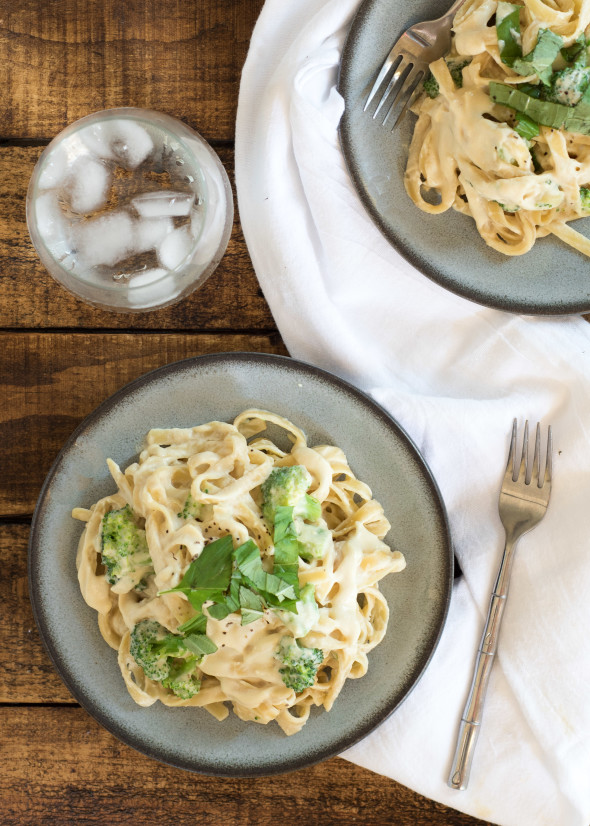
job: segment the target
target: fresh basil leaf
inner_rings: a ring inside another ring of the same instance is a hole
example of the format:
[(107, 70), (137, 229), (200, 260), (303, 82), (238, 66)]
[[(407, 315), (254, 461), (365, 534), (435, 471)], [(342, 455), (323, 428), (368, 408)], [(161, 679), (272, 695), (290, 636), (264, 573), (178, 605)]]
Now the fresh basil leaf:
[(224, 600), (224, 591), (214, 591), (198, 589), (193, 590), (189, 590), (185, 592), (188, 600), (196, 612), (202, 612), (202, 610), (204, 603), (211, 600), (215, 602)]
[(232, 608), (232, 612), (239, 610), (239, 589), (242, 582), (242, 577), (240, 571), (234, 571), (231, 579), (229, 593), (226, 597), (226, 602), (228, 606)]
[(586, 91), (579, 103), (572, 107), (549, 101), (545, 101), (534, 98), (522, 91), (501, 83), (491, 81), (489, 87), (490, 98), (495, 102), (506, 106), (525, 115), (537, 123), (556, 129), (563, 127), (566, 131), (584, 134), (590, 134), (590, 86)]
[(199, 613), (178, 627), (178, 631), (184, 634), (191, 632), (202, 633), (206, 632), (207, 618), (203, 613)]
[(234, 611), (228, 606), (227, 602), (217, 602), (207, 607), (207, 611), (210, 617), (217, 620), (222, 620)]
[(539, 124), (523, 113), (516, 113), (516, 120), (515, 131), (522, 137), (527, 140), (532, 140), (532, 138), (538, 135), (540, 130)]
[(262, 611), (264, 606), (260, 597), (251, 590), (241, 586), (239, 590), (240, 608), (248, 608), (252, 610), (257, 610)]
[(293, 507), (281, 506), (276, 508), (273, 539), (274, 545), (274, 573), (294, 586), (295, 596), (298, 596), (299, 586), (298, 578), (300, 546), (293, 519)]
[(183, 639), (184, 647), (200, 657), (213, 653), (217, 651), (217, 647), (210, 638), (202, 634), (190, 634)]
[(237, 567), (250, 587), (267, 595), (276, 597), (279, 601), (295, 598), (295, 591), (293, 585), (285, 580), (273, 574), (267, 573), (263, 568), (259, 550), (253, 540), (249, 540), (234, 551), (234, 555)]
[(185, 593), (188, 597), (188, 591), (197, 589), (202, 590), (223, 591), (228, 587), (232, 569), (233, 540), (229, 534), (206, 545), (200, 555), (190, 563), (178, 586), (158, 593)]
[(562, 126), (569, 112), (576, 110), (561, 104), (539, 100), (518, 89), (492, 80), (489, 86), (490, 97), (495, 102), (506, 106), (524, 114), (539, 124), (549, 126), (556, 129)]
[(568, 47), (563, 47), (561, 50), (561, 55), (566, 62), (575, 66), (586, 67), (588, 58), (587, 43), (583, 31), (574, 42)]
[(537, 42), (532, 51), (522, 58), (517, 58), (510, 64), (513, 70), (522, 76), (536, 74), (545, 85), (549, 85), (551, 79), (553, 63), (559, 54), (564, 40), (547, 28), (539, 31)]
[(243, 626), (255, 621), (259, 619), (263, 615), (263, 611), (254, 611), (245, 608), (241, 610), (241, 625)]
[(264, 606), (260, 597), (248, 589), (242, 586), (239, 591), (241, 614), (241, 624), (245, 625), (257, 620), (263, 615)]
[(190, 564), (192, 569), (190, 587), (197, 587), (201, 589), (224, 590), (228, 587), (232, 570), (233, 539), (229, 534), (205, 546), (199, 557)]
[(498, 2), (496, 13), (496, 29), (501, 61), (511, 67), (515, 59), (522, 57), (520, 19), (520, 11), (522, 7), (515, 4), (504, 2)]
[(267, 593), (266, 598), (267, 603), (274, 608), (279, 608), (290, 612), (296, 614), (298, 613), (298, 600), (294, 598), (284, 599), (279, 599)]

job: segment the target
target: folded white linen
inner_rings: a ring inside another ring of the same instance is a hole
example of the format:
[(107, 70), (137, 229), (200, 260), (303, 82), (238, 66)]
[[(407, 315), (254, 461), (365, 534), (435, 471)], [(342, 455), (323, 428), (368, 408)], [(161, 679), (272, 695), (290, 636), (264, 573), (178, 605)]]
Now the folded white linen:
[[(448, 510), (455, 549), (464, 574), (456, 585), (443, 637), (422, 680), (396, 712), (374, 732), (342, 757), (391, 777), (422, 794), (489, 822), (513, 826), (587, 826), (590, 821), (590, 577), (590, 468), (588, 442), (590, 422), (590, 326), (581, 318), (531, 318), (486, 309), (452, 294), (416, 271), (387, 243), (364, 210), (347, 173), (336, 131), (344, 104), (335, 87), (341, 48), (359, 0), (267, 0), (256, 26), (242, 76), (236, 130), (236, 174), (239, 210), (244, 233), (259, 281), (291, 355), (337, 373), (368, 392), (397, 418), (420, 448), (437, 479)], [(504, 539), (497, 503), (512, 417), (553, 424), (555, 442), (553, 499), (543, 523), (518, 543), (511, 588), (469, 787), (461, 793), (446, 786), (458, 725)]]

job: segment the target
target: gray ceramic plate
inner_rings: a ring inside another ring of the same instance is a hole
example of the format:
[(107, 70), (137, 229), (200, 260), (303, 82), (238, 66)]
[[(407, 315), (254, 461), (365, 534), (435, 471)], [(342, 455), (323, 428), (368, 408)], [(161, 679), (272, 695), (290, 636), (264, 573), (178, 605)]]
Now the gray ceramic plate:
[[(340, 127), (341, 144), (355, 186), (365, 206), (385, 236), (416, 268), (444, 287), (475, 302), (503, 310), (526, 314), (570, 314), (590, 311), (590, 261), (553, 237), (542, 238), (525, 256), (509, 257), (490, 249), (478, 234), (472, 219), (451, 210), (441, 215), (426, 215), (414, 205), (405, 191), (402, 181), (415, 117), (411, 114), (400, 129), (392, 132), (371, 119), (372, 107), (366, 114), (362, 111), (368, 93), (387, 54), (401, 33), (414, 22), (438, 17), (448, 9), (451, 0), (413, 0), (412, 4), (387, 0), (364, 0), (354, 20), (342, 56), (339, 87), (345, 101), (345, 110)], [(576, 229), (590, 235), (590, 218), (575, 223)]]
[[(452, 578), (452, 556), (445, 510), (435, 483), (414, 445), (386, 412), (353, 387), (327, 373), (284, 357), (244, 353), (207, 356), (170, 364), (135, 381), (106, 401), (79, 426), (58, 456), (43, 487), (34, 516), (29, 549), (29, 585), (36, 621), (54, 664), (75, 698), (105, 727), (128, 744), (161, 761), (201, 773), (236, 776), (269, 774), (293, 770), (333, 756), (369, 733), (398, 706), (422, 674), (439, 639), (448, 608)], [(69, 516), (74, 506), (87, 506), (114, 489), (104, 462), (110, 456), (124, 468), (138, 455), (146, 432), (153, 426), (190, 426), (216, 419), (231, 421), (238, 412), (255, 405), (289, 417), (305, 430), (311, 444), (333, 443), (343, 447), (355, 472), (370, 485), (393, 525), (388, 540), (407, 557), (407, 570), (384, 580), (383, 587), (393, 615), (384, 642), (371, 654), (368, 674), (361, 680), (348, 681), (330, 714), (317, 710), (300, 733), (287, 738), (274, 723), (267, 726), (241, 722), (232, 714), (221, 724), (201, 709), (169, 709), (158, 703), (145, 710), (131, 700), (120, 675), (115, 652), (104, 642), (97, 627), (96, 613), (85, 604), (79, 592), (75, 566), (76, 547), (83, 526)]]

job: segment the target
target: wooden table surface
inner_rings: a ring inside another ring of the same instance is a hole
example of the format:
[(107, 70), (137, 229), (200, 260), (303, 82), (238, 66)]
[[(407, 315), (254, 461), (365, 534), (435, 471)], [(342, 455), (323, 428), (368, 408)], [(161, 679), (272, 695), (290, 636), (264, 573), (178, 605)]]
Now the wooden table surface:
[(49, 662), (34, 623), (27, 591), (27, 542), (32, 513), (43, 480), (59, 449), (79, 422), (115, 390), (149, 370), (185, 357), (224, 351), (244, 350), (287, 354), (257, 282), (237, 216), (225, 258), (205, 286), (178, 305), (155, 313), (118, 314), (97, 310), (71, 296), (54, 282), (41, 264), (29, 240), (25, 218), (25, 191), (35, 162), (49, 140), (75, 119), (102, 108), (129, 105), (162, 110), (196, 128), (216, 149), (233, 181), (234, 128), (240, 75), (253, 27), (264, 0), (21, 0), (17, 4), (2, 0), (0, 7), (0, 55), (2, 82), (0, 101), (0, 364), (2, 388), (0, 399), (0, 620), (3, 642), (0, 653), (0, 821), (4, 826), (45, 824), (208, 824), (230, 826), (313, 823), (418, 826), (465, 826), (484, 823), (422, 797), (395, 782), (335, 758), (314, 767), (274, 778), (234, 779), (203, 777), (161, 765), (119, 742), (76, 704)]

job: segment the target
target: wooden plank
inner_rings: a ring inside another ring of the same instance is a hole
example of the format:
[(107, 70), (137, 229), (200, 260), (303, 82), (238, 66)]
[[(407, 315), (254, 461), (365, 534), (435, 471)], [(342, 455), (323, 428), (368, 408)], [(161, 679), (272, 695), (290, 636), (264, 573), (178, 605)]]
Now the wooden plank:
[[(0, 216), (0, 329), (85, 327), (119, 329), (231, 329), (235, 331), (250, 329), (261, 331), (275, 329), (274, 321), (257, 282), (236, 211), (232, 234), (227, 251), (218, 268), (201, 288), (178, 304), (163, 310), (136, 314), (101, 311), (77, 299), (55, 282), (41, 263), (30, 240), (26, 223), (26, 188), (35, 163), (41, 152), (42, 147), (0, 147), (0, 177), (3, 189), (3, 207)], [(221, 147), (218, 152), (233, 182), (233, 149)]]
[(209, 139), (233, 139), (240, 74), (252, 29), (264, 0), (147, 0), (63, 0), (59, 3), (24, 0), (15, 4), (4, 3), (0, 23), (0, 53), (2, 57), (3, 85), (0, 106), (0, 137), (7, 138), (50, 139), (66, 125), (91, 112), (116, 106), (136, 106), (159, 110), (182, 118)]
[(101, 402), (126, 383), (156, 367), (188, 357), (217, 352), (244, 350), (288, 354), (277, 334), (259, 335), (170, 334), (152, 333), (137, 334), (31, 333), (22, 334), (0, 333), (0, 383), (5, 391), (0, 397), (0, 460), (3, 470), (0, 486), (0, 516), (28, 515), (32, 513), (42, 482), (60, 448), (79, 422)]
[(337, 758), (307, 769), (277, 777), (237, 779), (199, 776), (158, 763), (120, 743), (78, 707), (0, 708), (0, 730), (2, 734), (3, 769), (0, 778), (3, 826), (44, 826), (53, 821), (63, 826), (97, 826), (138, 823), (142, 826), (159, 826), (170, 823), (185, 826), (203, 822), (210, 826), (274, 826), (279, 819), (283, 826), (298, 826), (302, 823), (342, 826), (361, 823), (365, 826), (477, 826), (485, 823), (432, 802), (388, 779)]
[(76, 703), (56, 672), (43, 646), (33, 616), (28, 593), (27, 568), (27, 546), (29, 531), (28, 525), (2, 524), (0, 528), (0, 564), (2, 572), (0, 579), (0, 627), (2, 639), (11, 640), (11, 645), (0, 646), (0, 703)]

